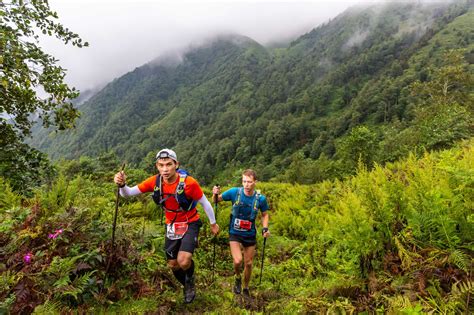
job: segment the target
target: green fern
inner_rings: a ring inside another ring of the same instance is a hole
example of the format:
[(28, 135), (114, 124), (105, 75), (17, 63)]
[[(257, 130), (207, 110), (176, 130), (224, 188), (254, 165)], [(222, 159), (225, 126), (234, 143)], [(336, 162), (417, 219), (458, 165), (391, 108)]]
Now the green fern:
[(407, 296), (401, 295), (397, 295), (393, 297), (385, 297), (388, 301), (389, 306), (389, 310), (396, 310), (405, 309), (413, 306), (410, 300)]
[(69, 275), (74, 269), (76, 265), (77, 264), (75, 264), (77, 260), (83, 257), (88, 254), (83, 254), (76, 256), (72, 257), (68, 257), (62, 258), (58, 256), (55, 256), (49, 267), (46, 271), (46, 273), (51, 275), (55, 277), (56, 279), (60, 279)]
[(471, 263), (471, 259), (468, 255), (461, 251), (461, 250), (456, 249), (452, 251), (451, 252), (449, 256), (449, 262), (453, 264), (460, 269), (464, 270), (467, 274), (469, 272)]
[(62, 307), (60, 302), (59, 301), (55, 301), (47, 300), (46, 302), (41, 305), (37, 306), (34, 310), (33, 314), (36, 315), (52, 315), (61, 314), (61, 309)]
[(393, 297), (388, 297), (384, 296), (388, 303), (387, 314), (413, 314), (411, 315), (420, 314), (425, 314), (424, 310), (422, 305), (416, 301), (412, 301), (408, 296), (404, 295), (397, 295)]
[(460, 282), (453, 284), (452, 288), (451, 293), (444, 297), (442, 297), (441, 290), (438, 285), (434, 285), (429, 288), (430, 296), (426, 298), (420, 297), (421, 300), (425, 302), (426, 308), (429, 308), (431, 312), (443, 314), (457, 314), (469, 311), (472, 306), (472, 301), (471, 296), (474, 292), (474, 281), (468, 281), (466, 282)]
[(71, 281), (71, 276), (73, 276), (76, 268), (76, 264), (77, 260), (82, 259), (90, 253), (86, 253), (84, 254), (72, 257), (61, 258), (57, 256), (54, 257), (49, 267), (45, 272), (45, 278), (43, 279), (44, 285), (50, 286), (49, 290), (53, 293), (58, 296), (70, 295), (77, 299), (78, 294), (82, 293), (86, 283), (89, 281), (90, 277), (96, 270), (91, 271), (79, 277), (75, 278), (75, 280)]
[(407, 270), (411, 268), (415, 263), (415, 260), (421, 257), (418, 253), (409, 250), (404, 246), (404, 242), (406, 242), (406, 239), (410, 237), (408, 233), (403, 233), (405, 234), (400, 234), (399, 236), (395, 236), (394, 235), (393, 240), (398, 251), (398, 255), (402, 263), (402, 267)]
[(473, 303), (472, 299), (474, 294), (474, 281), (469, 280), (465, 282), (458, 282), (452, 285), (452, 289), (450, 294), (447, 298), (447, 307), (449, 311), (458, 312), (466, 312), (472, 309)]
[(451, 291), (454, 296), (460, 296), (470, 293), (468, 294), (473, 294), (474, 292), (474, 281), (468, 281), (466, 282), (458, 282), (454, 284), (453, 283), (452, 291)]
[(79, 277), (76, 278), (71, 284), (67, 284), (61, 287), (58, 287), (59, 297), (62, 297), (71, 296), (76, 300), (78, 300), (78, 296), (83, 293), (89, 284), (91, 279), (91, 277), (96, 271), (94, 270), (89, 272), (88, 272)]

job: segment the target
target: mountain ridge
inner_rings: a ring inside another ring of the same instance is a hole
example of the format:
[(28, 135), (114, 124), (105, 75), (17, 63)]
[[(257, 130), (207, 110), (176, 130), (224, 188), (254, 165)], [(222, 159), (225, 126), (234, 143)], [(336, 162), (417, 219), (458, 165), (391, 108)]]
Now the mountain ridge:
[[(75, 131), (49, 138), (32, 144), (49, 153), (53, 158), (64, 157), (73, 158), (84, 154), (96, 156), (105, 151), (113, 151), (122, 159), (143, 167), (151, 164), (156, 150), (162, 147), (174, 147), (186, 167), (206, 182), (252, 164), (267, 180), (273, 178), (291, 164), (291, 157), (300, 152), (307, 158), (317, 159), (323, 154), (330, 157), (336, 155), (337, 139), (345, 136), (354, 127), (367, 123), (377, 126), (410, 119), (410, 98), (407, 89), (410, 83), (422, 77), (425, 70), (419, 69), (420, 74), (412, 73), (410, 62), (428, 65), (436, 63), (436, 55), (447, 49), (463, 47), (469, 51), (473, 46), (471, 37), (463, 44), (440, 43), (431, 55), (421, 54), (423, 47), (433, 46), (429, 41), (457, 18), (466, 15), (472, 16), (471, 4), (462, 0), (454, 4), (441, 6), (408, 4), (404, 5), (373, 6), (371, 10), (354, 8), (305, 34), (285, 48), (269, 49), (246, 37), (236, 36), (216, 39), (183, 55), (181, 63), (171, 67), (149, 63), (132, 71), (108, 84), (103, 90), (81, 106), (83, 113)], [(466, 27), (461, 34), (449, 34), (453, 38), (471, 36), (473, 30)], [(371, 86), (379, 88), (382, 98), (369, 92)], [(421, 21), (420, 28), (411, 24), (414, 19)], [(372, 26), (373, 32), (365, 32)]]

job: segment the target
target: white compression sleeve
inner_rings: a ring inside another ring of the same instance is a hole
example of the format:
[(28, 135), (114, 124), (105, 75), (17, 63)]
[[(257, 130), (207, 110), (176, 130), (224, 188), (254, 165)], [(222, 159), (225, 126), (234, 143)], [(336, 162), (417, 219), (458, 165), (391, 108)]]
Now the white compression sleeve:
[(203, 195), (198, 201), (199, 204), (201, 204), (211, 224), (215, 224), (216, 222), (216, 221), (213, 208), (212, 207), (212, 206), (204, 194)]
[(123, 197), (128, 197), (137, 195), (142, 193), (139, 189), (137, 185), (130, 187), (126, 185), (125, 187), (120, 188), (120, 195)]

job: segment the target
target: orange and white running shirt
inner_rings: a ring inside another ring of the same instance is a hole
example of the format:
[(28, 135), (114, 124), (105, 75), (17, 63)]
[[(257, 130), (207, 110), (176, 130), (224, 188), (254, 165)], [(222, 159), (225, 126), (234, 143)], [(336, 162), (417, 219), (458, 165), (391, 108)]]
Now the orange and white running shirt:
[[(163, 181), (161, 186), (163, 198), (167, 200), (164, 203), (165, 208), (171, 210), (179, 210), (179, 205), (174, 195), (176, 192), (176, 188), (179, 182), (179, 177), (178, 175), (175, 183), (169, 184)], [(185, 212), (184, 211), (176, 212), (165, 211), (166, 215), (166, 223), (168, 224), (172, 222), (193, 222), (199, 220), (199, 214), (196, 208), (194, 208), (189, 211)], [(187, 176), (185, 180), (185, 193), (186, 197), (198, 201), (203, 197), (203, 192), (198, 182), (192, 176)], [(137, 185), (141, 193), (153, 192), (156, 182), (157, 175), (154, 175)]]
[[(185, 180), (185, 195), (195, 200), (201, 205), (209, 219), (210, 224), (216, 224), (215, 214), (211, 204), (203, 193), (201, 187), (195, 179), (189, 176), (187, 176)], [(153, 192), (156, 181), (156, 175), (147, 179), (138, 185), (131, 187), (126, 185), (120, 188), (119, 192), (122, 197), (129, 197), (148, 192)], [(166, 212), (166, 224), (170, 223), (174, 220), (176, 222), (182, 222), (184, 221), (193, 222), (199, 219), (199, 215), (196, 208), (188, 212), (180, 212), (176, 213), (172, 212)], [(162, 183), (162, 189), (165, 194), (174, 194), (179, 181), (179, 176), (173, 184)], [(172, 196), (167, 200), (165, 202), (165, 206), (169, 209), (179, 209), (179, 206), (174, 196)]]

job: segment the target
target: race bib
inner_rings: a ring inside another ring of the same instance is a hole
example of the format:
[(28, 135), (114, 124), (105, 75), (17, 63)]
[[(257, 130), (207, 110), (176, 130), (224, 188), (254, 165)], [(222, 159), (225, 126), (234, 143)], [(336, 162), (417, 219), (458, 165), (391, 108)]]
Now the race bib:
[(247, 231), (251, 230), (252, 222), (247, 220), (243, 220), (236, 218), (234, 222), (234, 229), (238, 231)]
[(167, 231), (166, 235), (168, 239), (173, 240), (175, 240), (183, 238), (184, 234), (187, 232), (188, 226), (187, 222), (176, 222), (172, 224), (167, 224)]

